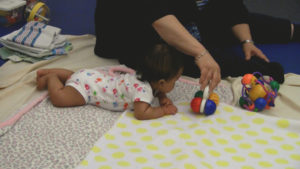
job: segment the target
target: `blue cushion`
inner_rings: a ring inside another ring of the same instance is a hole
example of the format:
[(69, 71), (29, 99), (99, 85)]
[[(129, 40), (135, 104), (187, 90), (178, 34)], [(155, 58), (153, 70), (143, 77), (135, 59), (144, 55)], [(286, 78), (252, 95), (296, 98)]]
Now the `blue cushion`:
[[(258, 48), (260, 48), (269, 59), (271, 61), (278, 62), (282, 64), (286, 73), (295, 73), (300, 74), (300, 43), (290, 43), (286, 44), (256, 44)], [(233, 49), (235, 53), (236, 51), (239, 55), (243, 56), (243, 54), (242, 50), (240, 46), (236, 46)]]

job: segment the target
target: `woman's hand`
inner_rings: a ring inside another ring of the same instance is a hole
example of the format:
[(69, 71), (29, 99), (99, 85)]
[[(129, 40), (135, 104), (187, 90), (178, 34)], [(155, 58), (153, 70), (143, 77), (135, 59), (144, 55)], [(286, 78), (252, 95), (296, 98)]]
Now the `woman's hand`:
[(206, 53), (199, 57), (196, 57), (195, 60), (196, 65), (198, 66), (201, 72), (201, 76), (199, 82), (201, 86), (201, 90), (205, 90), (204, 89), (209, 83), (210, 92), (216, 87), (221, 80), (220, 66), (219, 68), (219, 66), (210, 54), (211, 53), (207, 52)]
[(243, 47), (243, 51), (245, 55), (245, 59), (248, 60), (250, 60), (252, 56), (256, 56), (266, 61), (267, 62), (269, 62), (269, 60), (265, 54), (251, 42), (249, 43), (244, 43), (242, 47)]

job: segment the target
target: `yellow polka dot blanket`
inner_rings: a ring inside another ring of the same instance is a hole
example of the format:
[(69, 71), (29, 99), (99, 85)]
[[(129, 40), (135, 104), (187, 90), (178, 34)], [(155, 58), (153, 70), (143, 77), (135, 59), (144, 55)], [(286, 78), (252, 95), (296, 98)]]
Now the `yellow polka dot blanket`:
[(262, 169), (266, 168), (277, 169), (296, 169), (300, 167), (300, 126), (299, 122), (280, 118), (267, 116), (228, 105), (224, 103), (220, 103), (215, 113), (210, 116), (199, 115), (192, 113), (188, 102), (177, 102), (178, 112), (176, 115), (166, 116), (162, 118), (153, 120), (141, 121), (135, 119), (132, 112), (128, 111), (123, 114), (111, 130), (98, 140), (86, 157), (77, 167), (79, 169), (89, 169), (93, 168), (102, 169), (158, 169), (162, 168), (171, 169), (245, 169)]

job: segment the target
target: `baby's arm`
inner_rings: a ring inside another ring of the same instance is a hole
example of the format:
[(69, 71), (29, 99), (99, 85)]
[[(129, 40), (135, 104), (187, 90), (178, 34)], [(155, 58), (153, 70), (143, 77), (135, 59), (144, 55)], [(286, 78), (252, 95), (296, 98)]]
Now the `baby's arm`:
[(144, 102), (139, 101), (134, 103), (134, 116), (139, 120), (145, 120), (154, 119), (162, 117), (166, 115), (170, 115), (175, 114), (177, 113), (177, 109), (174, 105), (170, 104), (157, 107), (153, 107), (149, 104)]

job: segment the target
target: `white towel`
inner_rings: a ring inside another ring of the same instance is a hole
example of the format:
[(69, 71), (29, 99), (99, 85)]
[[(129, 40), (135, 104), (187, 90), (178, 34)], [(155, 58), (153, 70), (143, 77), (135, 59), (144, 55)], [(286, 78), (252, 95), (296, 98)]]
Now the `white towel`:
[(55, 47), (55, 41), (56, 37), (60, 34), (61, 30), (61, 29), (56, 27), (47, 25), (43, 23), (35, 21), (31, 21), (24, 26), (18, 30), (11, 33), (7, 35), (6, 40), (23, 45), (33, 47), (45, 49), (54, 49)]

